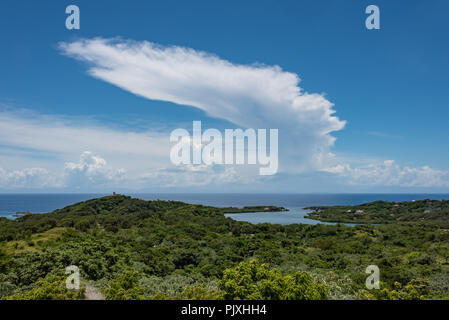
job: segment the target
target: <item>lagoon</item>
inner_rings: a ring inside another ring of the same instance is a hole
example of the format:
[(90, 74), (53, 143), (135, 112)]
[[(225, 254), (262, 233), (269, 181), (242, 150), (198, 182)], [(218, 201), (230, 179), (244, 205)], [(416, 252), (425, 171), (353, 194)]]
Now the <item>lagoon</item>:
[[(311, 211), (300, 208), (286, 208), (290, 211), (278, 212), (263, 212), (241, 213), (226, 213), (225, 216), (233, 219), (237, 221), (245, 221), (254, 224), (266, 223), (286, 225), (293, 224), (310, 224), (312, 225), (319, 224), (336, 225), (337, 223), (326, 222), (322, 222), (317, 220), (311, 219), (304, 217)], [(344, 224), (347, 225), (355, 225), (353, 224)]]

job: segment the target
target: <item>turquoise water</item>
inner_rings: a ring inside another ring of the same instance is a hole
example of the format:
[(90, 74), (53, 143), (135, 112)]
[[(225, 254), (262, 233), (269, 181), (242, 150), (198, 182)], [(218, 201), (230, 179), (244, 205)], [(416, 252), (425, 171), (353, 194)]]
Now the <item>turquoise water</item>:
[[(239, 221), (246, 221), (254, 224), (265, 223), (280, 224), (284, 225), (291, 224), (334, 224), (336, 223), (320, 222), (321, 221), (305, 218), (305, 217), (309, 211), (305, 210), (301, 208), (289, 208), (289, 211), (281, 212), (261, 212), (247, 213), (229, 214), (225, 214), (225, 216), (233, 219)], [(347, 225), (353, 225), (352, 223)]]
[[(272, 212), (250, 213), (233, 214), (229, 216), (236, 220), (247, 221), (253, 223), (268, 223), (289, 224), (296, 223), (311, 224), (322, 223), (315, 220), (303, 218), (307, 212), (302, 208), (312, 206), (343, 205), (355, 205), (378, 200), (393, 201), (406, 201), (426, 199), (449, 199), (449, 194), (157, 194), (129, 193), (134, 197), (146, 200), (176, 200), (188, 203), (199, 204), (220, 207), (228, 207), (235, 206), (240, 207), (258, 205), (262, 206), (271, 205), (287, 207), (289, 212)], [(35, 213), (45, 213), (78, 202), (107, 195), (105, 194), (0, 194), (0, 216), (11, 218), (15, 212), (29, 211)]]

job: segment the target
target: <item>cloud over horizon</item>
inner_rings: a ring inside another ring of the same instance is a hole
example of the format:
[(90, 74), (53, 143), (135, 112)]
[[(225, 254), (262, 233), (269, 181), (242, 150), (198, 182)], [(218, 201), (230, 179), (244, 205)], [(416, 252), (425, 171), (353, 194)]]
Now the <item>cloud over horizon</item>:
[(325, 162), (330, 148), (336, 139), (330, 134), (342, 129), (346, 123), (334, 115), (333, 104), (326, 99), (323, 94), (308, 93), (298, 86), (300, 80), (297, 74), (284, 71), (278, 66), (255, 65), (243, 65), (235, 64), (208, 53), (178, 46), (165, 47), (145, 41), (140, 42), (112, 39), (94, 38), (59, 44), (62, 52), (68, 56), (87, 62), (89, 66), (88, 73), (94, 77), (110, 83), (130, 92), (148, 99), (165, 101), (199, 108), (212, 117), (222, 119), (244, 128), (265, 129), (279, 129), (280, 171), (299, 172), (317, 169)]
[(0, 110), (0, 190), (10, 190), (47, 188), (69, 190), (124, 187), (130, 190), (142, 190), (146, 188), (203, 187), (228, 186), (228, 190), (235, 190), (234, 186), (246, 184), (271, 190), (295, 190), (292, 184), (284, 186), (281, 178), (290, 175), (294, 181), (303, 173), (326, 172), (334, 180), (352, 186), (449, 187), (449, 172), (425, 166), (419, 167), (402, 166), (393, 160), (375, 161), (360, 166), (337, 158), (330, 152), (336, 138), (331, 134), (343, 129), (345, 122), (334, 115), (333, 104), (322, 94), (308, 93), (299, 87), (300, 80), (297, 74), (284, 71), (277, 66), (235, 64), (208, 53), (181, 47), (163, 47), (146, 41), (140, 42), (95, 38), (59, 44), (63, 53), (89, 63), (88, 71), (92, 76), (148, 99), (168, 101), (177, 104), (195, 107), (202, 110), (212, 117), (228, 121), (244, 128), (279, 129), (279, 160), (281, 177), (259, 178), (256, 168), (246, 166), (209, 166), (203, 165), (176, 167), (169, 162), (170, 147), (169, 132), (137, 131), (133, 128), (119, 129), (105, 123), (97, 123), (74, 117), (52, 116), (24, 111)]
[(6, 187), (9, 189), (29, 189), (51, 187), (60, 187), (60, 184), (54, 178), (46, 169), (42, 168), (27, 168), (19, 170), (14, 170), (8, 171), (0, 167), (0, 189)]
[(417, 167), (401, 166), (397, 164), (394, 160), (385, 160), (380, 163), (373, 163), (363, 166), (353, 168), (348, 164), (340, 164), (336, 166), (324, 169), (322, 170), (346, 178), (349, 183), (354, 185), (379, 186), (421, 187), (449, 187), (449, 172), (432, 168), (428, 166)]
[[(281, 191), (282, 180), (276, 180), (275, 176), (266, 177), (257, 175), (257, 169), (246, 166), (190, 165), (177, 167), (173, 166), (157, 168), (146, 170), (141, 167), (135, 175), (128, 175), (126, 168), (119, 168), (109, 165), (104, 158), (89, 151), (81, 152), (77, 161), (67, 161), (58, 169), (48, 170), (44, 168), (36, 167), (8, 170), (0, 167), (0, 190), (36, 190), (41, 189), (75, 191), (83, 190), (83, 192), (102, 191), (113, 189), (141, 191), (147, 188), (163, 189), (192, 187), (199, 188), (221, 187), (226, 186), (234, 190), (237, 186), (250, 185), (257, 188), (270, 182), (270, 191), (276, 190)], [(347, 185), (368, 187), (373, 186), (424, 187), (432, 188), (449, 186), (449, 172), (424, 166), (417, 168), (397, 165), (394, 160), (386, 160), (379, 163), (373, 163), (352, 168), (349, 164), (339, 164), (333, 167), (325, 168), (319, 171), (330, 173), (335, 181), (342, 179)]]
[(66, 187), (83, 188), (90, 186), (103, 187), (107, 187), (111, 185), (114, 185), (126, 179), (126, 170), (122, 168), (116, 169), (107, 164), (106, 160), (96, 155), (89, 151), (86, 151), (82, 153), (78, 162), (66, 162), (64, 168), (64, 179)]

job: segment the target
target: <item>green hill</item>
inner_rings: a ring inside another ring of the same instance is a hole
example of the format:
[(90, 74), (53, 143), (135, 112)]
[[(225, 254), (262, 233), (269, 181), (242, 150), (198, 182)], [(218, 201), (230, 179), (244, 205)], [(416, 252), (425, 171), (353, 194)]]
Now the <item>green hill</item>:
[(355, 206), (323, 206), (304, 208), (314, 211), (307, 216), (310, 218), (328, 222), (361, 223), (381, 223), (404, 222), (423, 222), (425, 223), (432, 222), (449, 227), (449, 200), (422, 200), (406, 202), (395, 202), (377, 201)]
[[(225, 299), (244, 298), (271, 299), (364, 299), (369, 298), (388, 299), (449, 298), (449, 233), (441, 224), (416, 222), (400, 223), (391, 218), (389, 224), (352, 226), (334, 225), (283, 225), (261, 224), (255, 225), (226, 218), (223, 214), (230, 208), (217, 208), (172, 201), (145, 201), (125, 196), (117, 195), (82, 202), (45, 214), (32, 214), (13, 220), (0, 218), (0, 298), (29, 299), (83, 299), (83, 291), (74, 293), (64, 288), (65, 268), (70, 265), (78, 266), (84, 287), (97, 289), (108, 299)], [(381, 290), (365, 291), (366, 267), (373, 264), (379, 266), (381, 273)], [(377, 202), (360, 206), (373, 218), (380, 207), (387, 213), (392, 204)], [(443, 203), (432, 202), (432, 208), (442, 208), (437, 220), (443, 219)], [(414, 205), (418, 214), (424, 203), (411, 203), (408, 213)], [(399, 211), (406, 213), (405, 208), (409, 204), (400, 204)], [(347, 207), (334, 209), (340, 213)], [(234, 210), (249, 211), (248, 207)], [(268, 210), (282, 210), (276, 206)], [(255, 212), (262, 207), (251, 207)]]

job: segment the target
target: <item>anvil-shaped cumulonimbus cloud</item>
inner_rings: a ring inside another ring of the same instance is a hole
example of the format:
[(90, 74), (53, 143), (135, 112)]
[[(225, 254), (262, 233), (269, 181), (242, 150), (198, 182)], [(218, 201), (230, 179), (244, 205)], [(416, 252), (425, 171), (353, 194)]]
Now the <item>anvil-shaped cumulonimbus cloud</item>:
[(333, 105), (321, 94), (310, 94), (305, 92), (298, 86), (300, 79), (296, 74), (283, 71), (279, 66), (251, 65), (238, 65), (204, 52), (176, 46), (164, 47), (145, 41), (141, 42), (97, 38), (59, 44), (64, 54), (90, 63), (89, 73), (93, 76), (148, 99), (167, 101), (182, 105), (192, 106), (202, 110), (212, 117), (223, 119), (243, 128), (279, 129), (279, 152), (280, 170), (284, 170), (300, 172), (311, 168), (318, 169), (323, 166), (328, 153), (335, 140), (331, 133), (342, 129), (346, 123), (334, 115)]

